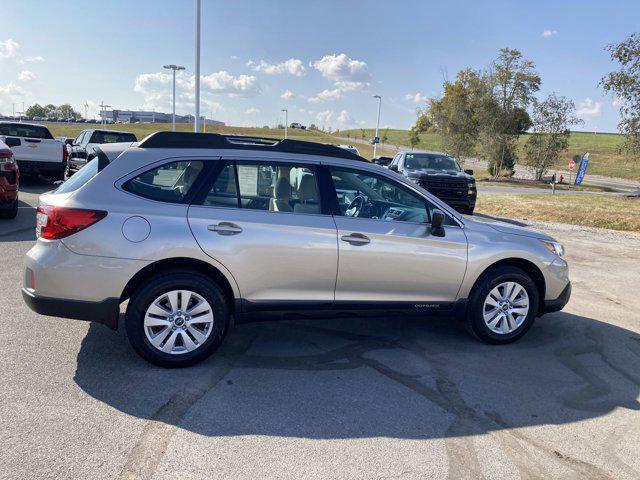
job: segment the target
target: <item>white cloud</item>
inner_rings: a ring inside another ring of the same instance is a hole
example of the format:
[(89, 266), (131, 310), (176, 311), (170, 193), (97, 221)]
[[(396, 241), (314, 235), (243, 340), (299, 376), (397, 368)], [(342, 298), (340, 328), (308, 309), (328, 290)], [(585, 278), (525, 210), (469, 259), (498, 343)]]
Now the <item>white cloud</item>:
[(251, 107), (245, 111), (245, 114), (255, 114), (260, 113), (260, 110), (254, 107)]
[(293, 58), (274, 64), (271, 64), (263, 60), (259, 62), (254, 62), (253, 60), (249, 60), (246, 65), (252, 69), (252, 70), (261, 72), (269, 75), (273, 75), (287, 73), (296, 76), (303, 76), (305, 73), (305, 68), (301, 60)]
[(28, 92), (23, 89), (23, 88), (16, 84), (11, 82), (5, 86), (0, 86), (0, 94), (5, 95), (12, 97), (19, 97), (28, 95)]
[(587, 98), (579, 103), (580, 108), (577, 110), (576, 114), (579, 118), (584, 119), (588, 119), (597, 117), (601, 115), (602, 103), (595, 101), (590, 98)]
[(26, 56), (28, 57), (24, 57), (21, 61), (21, 63), (28, 63), (39, 62), (43, 62), (46, 60), (41, 56)]
[(556, 30), (546, 29), (542, 32), (542, 35), (540, 35), (544, 38), (548, 38), (557, 34), (557, 32)]
[(229, 57), (233, 60), (237, 60), (239, 57), (236, 55), (232, 55)]
[(20, 45), (12, 39), (10, 38), (4, 41), (0, 41), (0, 58), (11, 58), (16, 56), (17, 52), (20, 47)]
[(369, 85), (371, 78), (366, 62), (349, 58), (345, 53), (335, 55), (327, 55), (316, 61), (310, 63), (311, 66), (320, 72), (322, 76), (334, 82), (335, 87), (343, 91), (359, 90)]
[(427, 101), (427, 97), (421, 93), (419, 92), (418, 92), (414, 94), (408, 93), (405, 95), (405, 99), (408, 100), (412, 101), (415, 103), (421, 104), (426, 102)]
[(316, 119), (317, 119), (319, 123), (324, 124), (329, 123), (331, 120), (335, 112), (328, 110), (320, 112), (316, 115)]
[(308, 102), (316, 104), (326, 101), (331, 101), (341, 99), (343, 94), (342, 90), (335, 88), (337, 89), (330, 90), (326, 89), (319, 93), (314, 97), (309, 97)]
[(293, 98), (294, 96), (293, 92), (287, 89), (280, 95), (280, 98), (287, 100)]
[(342, 110), (339, 115), (337, 119), (337, 123), (342, 126), (346, 126), (351, 125), (354, 123), (352, 118), (348, 112), (347, 110)]
[(209, 89), (214, 93), (224, 93), (234, 97), (251, 97), (257, 95), (261, 90), (256, 77), (252, 75), (240, 75), (236, 78), (225, 71), (219, 71), (206, 76), (202, 77), (202, 83), (204, 87)]
[(12, 112), (13, 105), (11, 104), (15, 103), (16, 110), (20, 110), (16, 102), (24, 101), (25, 97), (29, 97), (31, 94), (20, 86), (12, 82), (6, 85), (0, 85), (0, 113), (7, 114)]
[(35, 79), (36, 77), (34, 73), (30, 71), (26, 70), (20, 72), (18, 78), (22, 81), (30, 81)]
[(622, 106), (623, 102), (622, 99), (616, 96), (612, 102), (612, 106), (617, 108), (621, 106)]

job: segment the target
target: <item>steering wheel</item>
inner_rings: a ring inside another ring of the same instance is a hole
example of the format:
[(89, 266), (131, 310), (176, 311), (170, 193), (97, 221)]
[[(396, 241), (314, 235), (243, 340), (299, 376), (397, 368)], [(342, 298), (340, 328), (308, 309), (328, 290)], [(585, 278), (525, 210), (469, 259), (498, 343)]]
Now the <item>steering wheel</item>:
[(365, 196), (359, 193), (348, 206), (345, 212), (345, 216), (354, 217), (358, 217), (360, 214), (366, 202)]

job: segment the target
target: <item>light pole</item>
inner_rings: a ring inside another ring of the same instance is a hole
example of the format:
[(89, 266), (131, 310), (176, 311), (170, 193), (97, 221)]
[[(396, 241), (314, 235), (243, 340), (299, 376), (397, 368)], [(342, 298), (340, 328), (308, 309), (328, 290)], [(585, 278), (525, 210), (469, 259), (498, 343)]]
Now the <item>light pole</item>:
[(194, 130), (195, 132), (199, 132), (200, 118), (200, 30), (201, 4), (201, 0), (195, 0), (195, 7), (196, 11), (195, 20), (195, 107)]
[(162, 68), (173, 70), (173, 99), (172, 122), (172, 131), (175, 131), (176, 127), (175, 120), (175, 111), (176, 89), (176, 71), (185, 70), (185, 66), (179, 66), (172, 64), (166, 65)]
[(285, 113), (285, 133), (284, 138), (287, 139), (288, 129), (288, 109), (282, 109), (281, 111)]
[(380, 120), (381, 102), (381, 98), (383, 98), (379, 95), (374, 95), (373, 98), (377, 98), (378, 100), (378, 106), (377, 119), (373, 151), (373, 158), (376, 158), (376, 153), (377, 141), (376, 141), (379, 137), (379, 126)]

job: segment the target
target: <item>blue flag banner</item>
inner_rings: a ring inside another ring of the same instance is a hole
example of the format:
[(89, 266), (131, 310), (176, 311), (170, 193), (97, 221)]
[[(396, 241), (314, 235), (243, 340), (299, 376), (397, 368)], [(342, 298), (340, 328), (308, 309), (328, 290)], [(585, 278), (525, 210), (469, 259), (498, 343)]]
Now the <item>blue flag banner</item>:
[(580, 166), (578, 170), (574, 184), (575, 185), (581, 185), (583, 181), (586, 171), (588, 163), (589, 157), (589, 153), (585, 153), (581, 161)]

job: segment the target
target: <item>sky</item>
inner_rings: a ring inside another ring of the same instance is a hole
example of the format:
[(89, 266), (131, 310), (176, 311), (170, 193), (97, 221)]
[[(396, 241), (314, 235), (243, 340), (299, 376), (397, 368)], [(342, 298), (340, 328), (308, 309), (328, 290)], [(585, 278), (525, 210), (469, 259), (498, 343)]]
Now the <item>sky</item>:
[[(235, 126), (271, 126), (284, 121), (282, 109), (288, 109), (289, 122), (313, 123), (334, 129), (376, 127), (377, 100), (372, 95), (382, 95), (381, 128), (409, 128), (416, 120), (416, 108), (424, 106), (427, 98), (440, 96), (444, 78), (453, 79), (458, 71), (467, 67), (487, 69), (502, 47), (516, 48), (534, 62), (542, 80), (539, 99), (554, 91), (575, 101), (578, 116), (585, 121), (580, 130), (617, 131), (618, 102), (597, 85), (601, 77), (616, 68), (605, 48), (639, 29), (640, 1), (445, 1), (284, 1), (202, 0), (201, 78), (202, 114)], [(96, 117), (101, 101), (118, 109), (171, 110), (171, 76), (162, 65), (175, 64), (186, 66), (177, 79), (177, 114), (194, 113), (194, 35), (195, 9), (193, 0), (0, 0), (0, 114), (9, 114), (33, 103), (71, 103), (77, 111)]]

